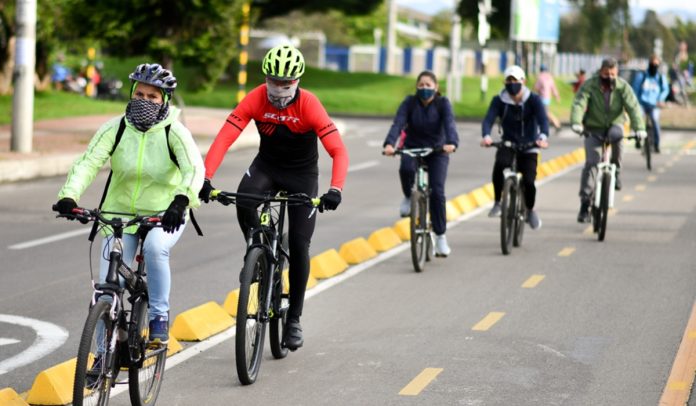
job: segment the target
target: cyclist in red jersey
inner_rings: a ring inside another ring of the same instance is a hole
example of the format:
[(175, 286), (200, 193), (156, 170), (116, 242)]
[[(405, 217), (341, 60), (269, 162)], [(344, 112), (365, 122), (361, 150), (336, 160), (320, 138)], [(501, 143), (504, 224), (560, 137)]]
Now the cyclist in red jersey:
[[(305, 70), (304, 58), (299, 50), (289, 45), (281, 45), (271, 49), (265, 56), (262, 65), (262, 70), (266, 77), (265, 83), (252, 90), (230, 114), (211, 146), (205, 159), (206, 179), (200, 193), (200, 198), (207, 203), (212, 189), (211, 180), (228, 150), (251, 120), (255, 121), (260, 137), (259, 152), (241, 180), (238, 189), (240, 193), (264, 193), (284, 190), (290, 193), (304, 193), (310, 196), (316, 196), (318, 192), (318, 139), (333, 160), (332, 175), (329, 191), (321, 197), (320, 210), (335, 210), (341, 201), (341, 194), (348, 167), (348, 154), (338, 131), (321, 103), (314, 94), (298, 87), (300, 78)], [(284, 346), (293, 351), (304, 345), (300, 319), (309, 272), (309, 248), (316, 221), (312, 208), (301, 206), (288, 207), (290, 261), (289, 266), (289, 283), (290, 287), (288, 317), (283, 339)], [(240, 226), (245, 236), (249, 229), (260, 224), (254, 202), (244, 202), (237, 199), (237, 215)]]

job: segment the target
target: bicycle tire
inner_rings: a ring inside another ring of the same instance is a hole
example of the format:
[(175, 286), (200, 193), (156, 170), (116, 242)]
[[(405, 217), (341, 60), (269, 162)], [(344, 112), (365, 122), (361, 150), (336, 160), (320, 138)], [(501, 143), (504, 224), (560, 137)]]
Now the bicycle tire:
[[(289, 306), (289, 302), (288, 285), (283, 277), (283, 273), (286, 260), (282, 255), (275, 271), (273, 295), (272, 301), (274, 313), (270, 319), (269, 324), (269, 338), (272, 355), (277, 359), (281, 359), (286, 357), (290, 350), (282, 345), (282, 338), (284, 333), (287, 320), (287, 313)], [(288, 236), (285, 232), (282, 237), (282, 246), (287, 253), (288, 251)]]
[[(86, 406), (90, 405), (101, 406), (108, 405), (110, 393), (117, 368), (113, 365), (107, 365), (108, 363), (115, 364), (118, 358), (117, 354), (107, 354), (109, 342), (114, 333), (114, 324), (109, 315), (111, 303), (104, 301), (97, 301), (95, 305), (91, 307), (83, 328), (78, 351), (73, 389), (73, 406)], [(95, 365), (99, 357), (100, 347), (102, 348), (102, 366), (97, 372)], [(111, 379), (107, 375), (110, 366), (113, 373)], [(105, 330), (101, 337), (98, 331), (101, 327)], [(102, 321), (103, 327), (99, 326)], [(96, 341), (101, 341), (101, 345)]]
[(607, 223), (609, 203), (609, 198), (611, 183), (611, 176), (607, 171), (601, 175), (603, 176), (602, 183), (602, 187), (599, 212), (600, 212), (599, 218), (598, 237), (598, 241), (604, 241), (606, 233), (607, 227)]
[(517, 196), (516, 203), (517, 201), (517, 215), (515, 218), (515, 231), (513, 237), (513, 246), (518, 247), (522, 245), (524, 234), (527, 212), (526, 204), (524, 197), (524, 191), (521, 185), (518, 189), (516, 194)]
[(411, 195), (410, 230), (410, 239), (412, 263), (416, 272), (421, 272), (424, 270), (427, 254), (427, 239), (429, 238), (427, 234), (427, 204), (424, 196), (420, 191), (414, 190)]
[(511, 251), (511, 246), (514, 229), (516, 205), (515, 180), (512, 178), (507, 178), (504, 183), (501, 200), (501, 211), (500, 234), (501, 250), (504, 255), (509, 255)]
[(654, 135), (652, 127), (648, 127), (647, 136), (643, 143), (643, 151), (646, 162), (646, 167), (650, 172), (652, 169), (651, 158), (652, 150), (654, 142)]
[(162, 383), (167, 355), (167, 345), (148, 346), (148, 331), (149, 327), (148, 304), (143, 297), (135, 300), (131, 314), (131, 323), (133, 327), (129, 333), (129, 342), (132, 348), (131, 352), (135, 351), (135, 355), (138, 360), (137, 364), (129, 366), (129, 392), (132, 405), (142, 406), (155, 405)]
[(235, 345), (236, 365), (239, 380), (244, 385), (253, 384), (257, 378), (260, 367), (263, 350), (263, 345), (266, 323), (261, 317), (259, 304), (263, 302), (261, 298), (265, 289), (264, 285), (264, 275), (268, 270), (266, 253), (262, 247), (255, 247), (247, 252), (245, 261), (240, 278), (240, 285), (237, 314)]

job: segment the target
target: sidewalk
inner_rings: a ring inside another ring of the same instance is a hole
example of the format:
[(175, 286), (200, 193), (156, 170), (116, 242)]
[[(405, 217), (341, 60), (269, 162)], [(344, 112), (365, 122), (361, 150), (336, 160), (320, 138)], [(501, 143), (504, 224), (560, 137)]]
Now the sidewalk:
[[(74, 161), (85, 149), (91, 138), (99, 127), (114, 115), (106, 115), (75, 117), (34, 122), (33, 152), (28, 154), (10, 152), (11, 130), (10, 125), (0, 126), (0, 183), (66, 174)], [(231, 110), (193, 107), (187, 107), (182, 114), (182, 120), (191, 131), (202, 154), (206, 153), (215, 136), (225, 121)], [(232, 147), (231, 150), (259, 145), (259, 138), (255, 125), (249, 125)]]

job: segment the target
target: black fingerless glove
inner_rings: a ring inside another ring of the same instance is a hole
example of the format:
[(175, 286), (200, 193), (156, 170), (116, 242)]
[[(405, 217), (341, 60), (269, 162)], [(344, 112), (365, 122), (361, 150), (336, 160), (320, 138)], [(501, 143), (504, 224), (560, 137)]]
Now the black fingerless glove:
[(62, 198), (53, 206), (53, 210), (63, 215), (73, 215), (72, 210), (78, 207), (76, 201), (70, 198)]
[(211, 184), (211, 183), (209, 179), (205, 179), (202, 187), (199, 193), (199, 199), (205, 203), (209, 203), (210, 197), (211, 192), (215, 189)]
[(163, 216), (161, 222), (164, 231), (168, 233), (173, 233), (179, 230), (180, 226), (185, 223), (185, 212), (189, 202), (188, 196), (183, 195), (176, 195)]
[(323, 195), (320, 199), (319, 211), (323, 213), (323, 210), (335, 210), (341, 202), (342, 198), (341, 197), (341, 193), (339, 190), (331, 188), (328, 192)]

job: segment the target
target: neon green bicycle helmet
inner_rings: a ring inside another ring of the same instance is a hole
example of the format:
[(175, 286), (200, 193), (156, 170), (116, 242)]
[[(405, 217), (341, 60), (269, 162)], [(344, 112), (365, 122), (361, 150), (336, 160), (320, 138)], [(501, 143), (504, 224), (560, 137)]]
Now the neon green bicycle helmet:
[(303, 55), (298, 49), (291, 45), (281, 45), (273, 48), (268, 51), (265, 56), (262, 63), (262, 72), (268, 77), (280, 80), (294, 80), (300, 78), (303, 74), (305, 70), (305, 63)]

